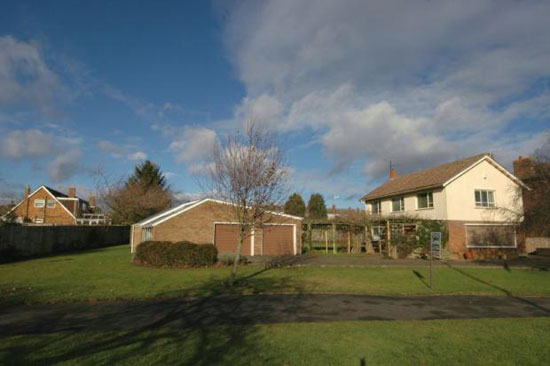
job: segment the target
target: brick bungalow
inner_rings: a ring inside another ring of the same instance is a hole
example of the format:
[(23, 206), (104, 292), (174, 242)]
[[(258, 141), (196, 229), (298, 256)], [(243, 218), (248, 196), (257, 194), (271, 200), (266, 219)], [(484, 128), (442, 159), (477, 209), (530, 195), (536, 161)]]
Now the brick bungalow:
[[(398, 222), (401, 217), (411, 221), (414, 231), (414, 219), (443, 221), (447, 226), (449, 233), (448, 249), (452, 258), (512, 256), (524, 251), (524, 242), (522, 236), (516, 233), (515, 215), (522, 212), (522, 189), (528, 189), (524, 183), (493, 159), (491, 154), (485, 153), (398, 177), (395, 170), (391, 170), (389, 180), (361, 198), (368, 213), (386, 224), (373, 228), (373, 235), (388, 238), (387, 222)], [(403, 225), (400, 229), (408, 229)]]
[[(222, 201), (206, 198), (206, 199), (188, 202), (150, 217), (132, 226), (131, 243), (131, 251), (134, 252), (141, 242), (152, 240), (157, 241), (188, 241), (199, 244), (205, 243), (214, 244), (217, 248), (219, 253), (234, 253), (237, 247), (239, 224), (235, 217), (232, 205)], [(245, 240), (241, 254), (249, 256), (263, 255), (268, 256), (296, 255), (301, 253), (301, 224), (302, 218), (277, 212), (268, 212), (265, 216), (264, 224), (260, 227), (255, 228)]]

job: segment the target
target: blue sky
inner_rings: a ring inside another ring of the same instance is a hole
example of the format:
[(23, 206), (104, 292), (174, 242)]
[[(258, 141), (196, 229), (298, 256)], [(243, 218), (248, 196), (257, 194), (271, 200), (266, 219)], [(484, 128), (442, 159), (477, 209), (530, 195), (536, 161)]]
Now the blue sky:
[(0, 5), (0, 197), (4, 202), (19, 194), (26, 183), (34, 187), (46, 184), (63, 189), (71, 183), (85, 196), (96, 186), (93, 172), (100, 168), (114, 180), (129, 174), (136, 163), (146, 157), (161, 165), (173, 189), (183, 197), (201, 193), (192, 177), (203, 167), (215, 139), (241, 130), (244, 121), (252, 118), (276, 132), (292, 167), (291, 184), (305, 196), (317, 191), (340, 207), (358, 206), (358, 198), (385, 179), (390, 159), (402, 173), (489, 150), (507, 167), (517, 155), (527, 155), (542, 144), (550, 124), (550, 24), (550, 5), (543, 1), (466, 1), (462, 2), (358, 1), (209, 1), (124, 2), (57, 1), (53, 3), (4, 0)]

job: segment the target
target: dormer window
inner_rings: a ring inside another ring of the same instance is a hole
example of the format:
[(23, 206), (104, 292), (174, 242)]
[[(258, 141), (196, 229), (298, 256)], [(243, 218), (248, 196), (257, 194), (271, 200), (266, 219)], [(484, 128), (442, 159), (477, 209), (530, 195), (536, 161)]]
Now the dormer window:
[(397, 198), (393, 198), (392, 201), (392, 212), (397, 212), (404, 211), (405, 207), (404, 201), (404, 197), (399, 197)]
[(431, 192), (424, 192), (426, 193), (421, 193), (417, 195), (417, 208), (420, 209), (434, 208), (433, 199), (433, 193)]

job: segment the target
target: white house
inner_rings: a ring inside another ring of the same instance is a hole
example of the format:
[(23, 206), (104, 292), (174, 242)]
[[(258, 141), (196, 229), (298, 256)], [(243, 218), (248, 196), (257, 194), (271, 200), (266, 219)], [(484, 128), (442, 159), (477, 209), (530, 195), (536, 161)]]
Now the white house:
[[(445, 222), (449, 231), (449, 251), (455, 257), (465, 257), (469, 255), (486, 257), (520, 251), (523, 249), (518, 240), (514, 219), (522, 212), (521, 188), (526, 186), (516, 177), (492, 158), (491, 154), (485, 153), (398, 177), (394, 170), (390, 171), (390, 179), (363, 197), (367, 213), (386, 219), (408, 218), (415, 219), (440, 220)], [(381, 234), (382, 228), (374, 228), (374, 234)]]

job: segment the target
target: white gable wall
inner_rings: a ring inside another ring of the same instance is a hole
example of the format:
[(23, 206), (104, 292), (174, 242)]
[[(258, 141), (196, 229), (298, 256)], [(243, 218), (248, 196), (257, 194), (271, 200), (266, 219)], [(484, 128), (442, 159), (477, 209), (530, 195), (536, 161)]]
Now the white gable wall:
[[(489, 162), (483, 161), (447, 185), (444, 190), (445, 191), (447, 211), (447, 220), (468, 221), (507, 221), (512, 218), (512, 215), (503, 212), (502, 208), (516, 212), (522, 211), (522, 204), (521, 199), (517, 200), (518, 194), (521, 195), (521, 190), (517, 183), (515, 182)], [(495, 191), (495, 200), (497, 209), (483, 208), (477, 208), (475, 205), (475, 189), (483, 189)]]

